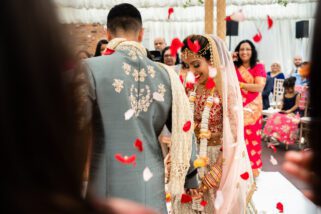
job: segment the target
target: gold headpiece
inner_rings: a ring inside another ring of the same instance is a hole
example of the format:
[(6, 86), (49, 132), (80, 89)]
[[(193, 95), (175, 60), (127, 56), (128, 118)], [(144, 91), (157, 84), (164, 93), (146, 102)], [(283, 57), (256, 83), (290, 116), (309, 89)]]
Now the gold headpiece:
[(182, 53), (182, 58), (188, 59), (187, 58), (189, 57), (197, 59), (204, 57), (204, 56), (206, 52), (206, 51), (210, 49), (210, 44), (208, 43), (204, 48), (200, 50), (196, 53), (190, 50), (188, 47), (184, 49), (184, 51)]

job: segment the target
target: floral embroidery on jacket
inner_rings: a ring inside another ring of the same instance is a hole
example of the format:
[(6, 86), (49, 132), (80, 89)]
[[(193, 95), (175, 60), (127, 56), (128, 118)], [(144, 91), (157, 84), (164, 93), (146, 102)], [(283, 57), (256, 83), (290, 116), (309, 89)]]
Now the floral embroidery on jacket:
[(148, 75), (149, 73), (151, 77), (154, 78), (155, 76), (155, 71), (153, 66), (147, 66), (148, 70)]
[(114, 87), (116, 92), (119, 93), (121, 92), (124, 87), (123, 85), (124, 81), (123, 80), (115, 79), (114, 78), (114, 83), (112, 84)]

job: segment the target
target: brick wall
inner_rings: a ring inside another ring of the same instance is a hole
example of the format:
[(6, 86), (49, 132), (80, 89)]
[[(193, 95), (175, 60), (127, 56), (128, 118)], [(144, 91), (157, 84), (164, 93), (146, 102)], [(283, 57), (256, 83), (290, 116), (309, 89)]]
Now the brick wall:
[(64, 26), (67, 28), (67, 32), (68, 32), (72, 39), (73, 45), (75, 48), (75, 53), (76, 53), (80, 50), (87, 50), (90, 54), (94, 55), (96, 47), (97, 44), (100, 39), (106, 39), (106, 34), (103, 25), (97, 24), (68, 24)]

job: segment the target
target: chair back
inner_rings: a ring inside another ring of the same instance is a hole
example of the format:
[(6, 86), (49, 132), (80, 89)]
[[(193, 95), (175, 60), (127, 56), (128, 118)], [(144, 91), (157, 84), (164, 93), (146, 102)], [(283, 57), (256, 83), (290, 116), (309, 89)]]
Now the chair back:
[(283, 85), (284, 81), (284, 79), (279, 79), (275, 78), (274, 83), (273, 96), (272, 101), (277, 105), (275, 106), (279, 106), (282, 101), (283, 101), (284, 89)]

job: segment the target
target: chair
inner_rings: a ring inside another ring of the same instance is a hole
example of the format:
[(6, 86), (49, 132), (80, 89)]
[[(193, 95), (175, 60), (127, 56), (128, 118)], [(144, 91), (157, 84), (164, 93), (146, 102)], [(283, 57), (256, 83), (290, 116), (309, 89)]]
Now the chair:
[[(304, 134), (303, 132), (309, 131), (309, 124), (311, 120), (311, 117), (308, 116), (309, 101), (308, 96), (308, 88), (306, 87), (296, 87), (296, 91), (298, 91), (301, 95), (300, 105), (299, 106), (301, 110), (305, 110), (304, 111), (304, 113), (303, 117), (300, 118), (299, 137), (299, 146), (301, 149), (302, 145), (302, 144), (307, 143), (302, 140), (304, 138), (302, 138)], [(303, 109), (302, 108), (303, 106)]]
[(268, 117), (280, 111), (278, 108), (280, 105), (283, 99), (284, 90), (283, 85), (284, 80), (282, 79), (274, 79), (274, 83), (273, 94), (270, 104), (271, 107), (273, 107), (266, 110), (263, 110), (262, 113), (263, 115)]
[(277, 77), (274, 81), (274, 85), (272, 101), (271, 106), (274, 106), (272, 107), (277, 108), (281, 103), (283, 101), (284, 87), (283, 88), (284, 79), (277, 79)]

